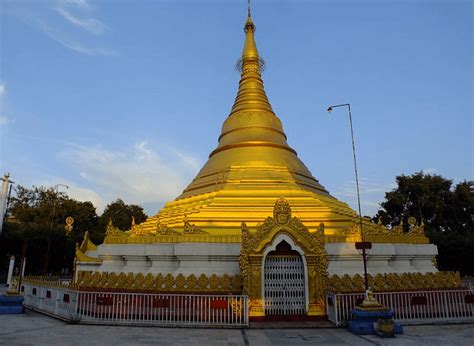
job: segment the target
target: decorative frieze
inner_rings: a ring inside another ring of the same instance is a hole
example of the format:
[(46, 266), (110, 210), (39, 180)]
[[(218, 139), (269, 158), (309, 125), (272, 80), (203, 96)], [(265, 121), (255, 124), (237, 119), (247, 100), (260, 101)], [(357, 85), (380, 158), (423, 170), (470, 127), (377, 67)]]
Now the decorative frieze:
[(240, 235), (211, 235), (192, 224), (185, 218), (182, 232), (172, 229), (163, 224), (157, 223), (156, 229), (154, 233), (146, 232), (142, 229), (141, 225), (133, 225), (130, 231), (122, 231), (114, 226), (110, 220), (106, 230), (106, 236), (104, 240), (104, 244), (144, 244), (167, 243), (180, 243), (184, 242), (193, 243), (240, 243), (241, 239)]
[(215, 274), (208, 276), (204, 274), (197, 276), (193, 274), (186, 276), (182, 274), (175, 275), (171, 274), (164, 275), (160, 274), (154, 275), (150, 273), (145, 275), (141, 273), (136, 274), (132, 273), (116, 273), (84, 271), (79, 271), (77, 278), (76, 285), (81, 288), (92, 288), (149, 291), (172, 291), (177, 293), (182, 292), (212, 292), (235, 293), (241, 291), (241, 283), (239, 275), (230, 276), (226, 274), (219, 276)]
[[(383, 274), (379, 273), (374, 276), (368, 274), (368, 281), (369, 285), (375, 292), (394, 291), (402, 291), (436, 289), (452, 289), (461, 287), (461, 281), (459, 272), (436, 272), (432, 273), (389, 273)], [(335, 274), (329, 277), (327, 290), (334, 293), (364, 292), (364, 281), (362, 276), (358, 274), (351, 276), (346, 274), (341, 276)]]
[[(390, 229), (381, 223), (380, 220), (376, 223), (372, 222), (370, 219), (364, 218), (362, 222), (362, 226), (364, 238), (365, 241), (369, 241), (373, 243), (385, 243), (424, 244), (429, 244), (429, 239), (425, 234), (424, 225), (423, 221), (418, 224), (415, 217), (410, 217), (408, 220), (408, 232), (404, 231), (403, 221), (401, 221), (399, 225), (395, 226)], [(326, 235), (326, 243), (343, 242), (354, 242), (361, 241), (360, 220), (355, 221), (349, 226), (342, 230), (337, 231), (331, 235)]]

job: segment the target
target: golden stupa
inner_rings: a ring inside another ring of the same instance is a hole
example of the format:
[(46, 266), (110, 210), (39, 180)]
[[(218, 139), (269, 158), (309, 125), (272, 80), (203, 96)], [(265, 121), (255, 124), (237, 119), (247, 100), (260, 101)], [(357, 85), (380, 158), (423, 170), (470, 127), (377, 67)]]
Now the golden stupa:
[[(245, 26), (245, 44), (238, 65), (242, 70), (237, 96), (229, 115), (223, 124), (217, 147), (194, 179), (175, 200), (167, 203), (157, 214), (138, 225), (133, 222), (130, 230), (124, 231), (109, 224), (103, 244), (97, 246), (90, 241), (87, 232), (81, 245), (76, 250), (76, 282), (78, 286), (188, 293), (246, 293), (249, 299), (249, 316), (257, 318), (281, 313), (280, 306), (288, 307), (289, 300), (280, 294), (282, 290), (291, 293), (296, 307), (288, 313), (312, 316), (324, 316), (326, 312), (325, 294), (327, 287), (334, 292), (344, 290), (362, 291), (362, 260), (353, 243), (362, 240), (374, 242), (368, 262), (368, 271), (376, 288), (400, 289), (399, 282), (405, 280), (407, 287), (424, 286), (424, 277), (430, 280), (437, 271), (433, 261), (437, 251), (424, 234), (423, 224), (418, 225), (413, 217), (409, 219), (409, 232), (404, 232), (402, 224), (389, 229), (364, 217), (362, 221), (349, 206), (330, 195), (298, 157), (296, 151), (289, 146), (280, 120), (273, 111), (265, 92), (261, 76), (263, 60), (259, 56), (254, 36), (255, 26), (249, 14)], [(449, 275), (440, 279), (455, 282)]]
[(323, 187), (299, 158), (296, 151), (288, 145), (281, 121), (274, 112), (265, 92), (261, 75), (262, 61), (258, 52), (254, 36), (256, 28), (249, 14), (245, 26), (245, 43), (239, 65), (241, 69), (241, 76), (238, 93), (229, 115), (223, 124), (217, 148), (212, 151), (207, 162), (194, 179), (174, 201), (168, 203), (155, 215), (139, 226), (143, 233), (156, 232), (157, 228), (165, 226), (174, 229), (183, 229), (185, 221), (213, 235), (223, 235), (240, 234), (241, 221), (245, 221), (250, 228), (259, 223), (272, 213), (275, 200), (283, 196), (289, 201), (294, 215), (298, 217), (311, 229), (317, 227), (321, 222), (325, 224), (326, 234), (331, 234), (340, 229), (347, 227), (356, 214), (347, 204), (337, 200)]

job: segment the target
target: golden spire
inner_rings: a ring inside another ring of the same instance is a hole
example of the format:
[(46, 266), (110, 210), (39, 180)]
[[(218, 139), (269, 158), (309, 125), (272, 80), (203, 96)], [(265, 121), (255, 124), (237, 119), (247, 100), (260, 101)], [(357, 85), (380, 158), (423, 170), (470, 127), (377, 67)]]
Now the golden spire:
[(244, 32), (246, 33), (246, 37), (243, 51), (242, 56), (242, 62), (246, 59), (257, 59), (259, 58), (257, 49), (254, 37), (254, 35), (256, 28), (250, 16), (248, 16), (247, 20), (244, 27)]
[(244, 27), (244, 31), (246, 35), (242, 55), (237, 64), (238, 67), (241, 72), (241, 77), (238, 94), (235, 101), (230, 114), (231, 115), (241, 110), (261, 110), (274, 113), (265, 93), (261, 76), (261, 72), (264, 62), (259, 56), (254, 36), (256, 28), (250, 15), (250, 5), (249, 3), (248, 13), (248, 17)]
[[(281, 188), (290, 186), (297, 189), (307, 189), (325, 195), (329, 194), (311, 174), (305, 165), (298, 158), (295, 150), (289, 146), (280, 120), (273, 111), (266, 95), (261, 77), (261, 72), (263, 61), (259, 56), (254, 36), (255, 26), (249, 12), (244, 28), (245, 40), (241, 58), (238, 63), (241, 73), (238, 92), (232, 110), (223, 125), (217, 148), (211, 152), (208, 161), (179, 198), (184, 198), (198, 195), (202, 193), (235, 188), (234, 182), (239, 181), (238, 185), (243, 186), (245, 181), (263, 188), (256, 193), (260, 193), (271, 185), (270, 181), (278, 182)], [(270, 173), (282, 170), (287, 170), (296, 178), (289, 178), (292, 182), (286, 185), (282, 182), (287, 180), (278, 173), (274, 176)], [(233, 182), (227, 181), (227, 177), (235, 167), (239, 167), (239, 178), (233, 178)], [(287, 194), (287, 190), (281, 193), (277, 187), (274, 193)], [(272, 179), (268, 179), (267, 175), (272, 175)]]

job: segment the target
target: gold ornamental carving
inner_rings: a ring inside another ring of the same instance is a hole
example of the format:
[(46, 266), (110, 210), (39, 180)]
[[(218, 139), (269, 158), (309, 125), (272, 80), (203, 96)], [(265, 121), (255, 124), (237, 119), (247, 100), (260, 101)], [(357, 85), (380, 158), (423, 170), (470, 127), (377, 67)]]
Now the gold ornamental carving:
[(293, 242), (303, 250), (307, 265), (309, 304), (308, 315), (324, 315), (325, 311), (324, 294), (326, 288), (328, 260), (324, 240), (324, 224), (321, 223), (316, 231), (311, 233), (298, 217), (292, 217), (289, 203), (283, 198), (279, 198), (274, 205), (273, 217), (268, 217), (257, 229), (256, 233), (250, 232), (246, 224), (242, 222), (242, 241), (239, 261), (243, 291), (249, 295), (250, 303), (250, 317), (264, 316), (262, 290), (262, 271), (263, 255), (267, 246), (280, 234), (284, 234), (292, 238)]
[(184, 223), (183, 234), (186, 235), (204, 234), (208, 234), (208, 232), (204, 231), (193, 224), (190, 223), (186, 215), (185, 216), (183, 221)]
[(180, 233), (175, 230), (172, 229), (167, 226), (162, 224), (159, 222), (157, 222), (156, 231), (155, 235), (157, 236), (162, 235), (177, 235)]
[(70, 216), (68, 216), (65, 220), (65, 222), (66, 224), (64, 228), (65, 228), (66, 234), (70, 234), (72, 232), (73, 228), (74, 218)]
[[(365, 240), (374, 243), (395, 243), (418, 244), (428, 244), (429, 240), (425, 233), (423, 220), (419, 225), (414, 217), (409, 217), (408, 220), (409, 227), (408, 232), (404, 232), (404, 226), (403, 221), (389, 229), (381, 223), (380, 218), (377, 223), (375, 223), (365, 217), (362, 222), (362, 227)], [(353, 242), (360, 241), (361, 232), (360, 229), (360, 220), (355, 220), (350, 225), (343, 229), (328, 237), (327, 242)]]
[(136, 274), (130, 273), (127, 274), (123, 273), (94, 272), (90, 271), (80, 271), (77, 276), (76, 286), (83, 289), (96, 288), (105, 289), (128, 290), (169, 292), (168, 291), (178, 292), (213, 293), (211, 292), (230, 293), (240, 293), (241, 288), (240, 275), (230, 276), (226, 274), (220, 276), (213, 274), (209, 276), (205, 274), (200, 274), (198, 278), (193, 274), (186, 276), (182, 274), (174, 275), (169, 273), (163, 276), (161, 273), (154, 275), (150, 273), (145, 276), (141, 273)]
[[(424, 290), (441, 289), (454, 289), (461, 288), (461, 281), (459, 272), (434, 272), (425, 274), (419, 273), (379, 273), (374, 276), (368, 274), (369, 284), (375, 292)], [(335, 274), (329, 277), (327, 291), (335, 293), (349, 293), (364, 292), (364, 286), (362, 277), (358, 274), (352, 276), (346, 275), (340, 276)]]

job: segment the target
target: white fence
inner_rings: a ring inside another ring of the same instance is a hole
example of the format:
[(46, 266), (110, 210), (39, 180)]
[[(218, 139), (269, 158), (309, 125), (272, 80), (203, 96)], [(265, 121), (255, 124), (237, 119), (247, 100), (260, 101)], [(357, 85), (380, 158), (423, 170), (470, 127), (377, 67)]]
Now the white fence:
[[(384, 292), (374, 293), (377, 300), (386, 307), (393, 309), (395, 312), (395, 318), (398, 322), (405, 323), (444, 321), (474, 321), (474, 296), (470, 290), (461, 290), (412, 291), (408, 292)], [(338, 325), (343, 325), (352, 319), (351, 311), (356, 305), (364, 297), (364, 293), (326, 293), (326, 302), (328, 319)]]
[(71, 290), (61, 287), (51, 287), (35, 285), (33, 286), (29, 284), (22, 284), (24, 291), (24, 307), (32, 308), (69, 321), (76, 321), (78, 317), (76, 310), (76, 303), (78, 299), (78, 291)]
[(462, 287), (464, 287), (472, 292), (474, 292), (474, 279), (462, 279), (461, 281)]
[(129, 293), (96, 292), (78, 291), (60, 287), (50, 287), (25, 283), (24, 287), (25, 307), (44, 312), (68, 321), (95, 324), (132, 325), (206, 326), (227, 327), (240, 327), (248, 325), (248, 297), (243, 295), (213, 295), (179, 294)]

